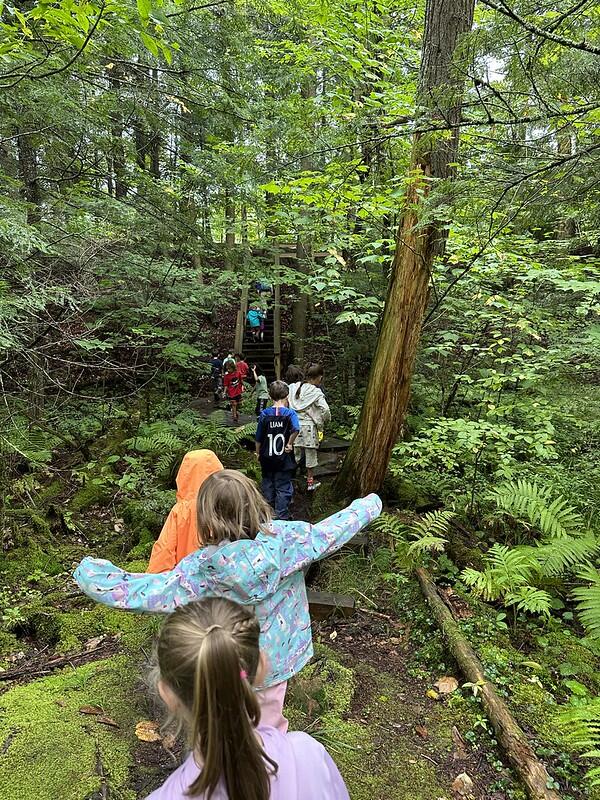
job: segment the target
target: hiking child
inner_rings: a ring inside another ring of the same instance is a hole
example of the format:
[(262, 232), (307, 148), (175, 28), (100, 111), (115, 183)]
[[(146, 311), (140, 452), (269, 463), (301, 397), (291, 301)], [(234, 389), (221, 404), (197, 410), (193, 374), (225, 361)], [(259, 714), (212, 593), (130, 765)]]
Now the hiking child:
[(304, 374), (302, 370), (296, 365), (290, 364), (287, 368), (284, 378), (285, 382), (289, 385), (294, 383), (298, 383), (304, 380)]
[(209, 362), (211, 367), (211, 377), (214, 399), (215, 404), (221, 399), (222, 383), (223, 361), (217, 353), (215, 353)]
[(235, 359), (232, 351), (228, 351), (228, 355), (223, 359), (223, 377), (225, 374), (227, 369), (227, 365), (230, 364), (236, 365), (236, 361)]
[(177, 493), (176, 497), (177, 501), (171, 510), (165, 522), (159, 537), (153, 547), (147, 571), (151, 573), (157, 573), (173, 569), (179, 561), (203, 545), (203, 537), (197, 526), (196, 503), (199, 490), (205, 480), (212, 474), (223, 469), (223, 465), (212, 450), (202, 449), (189, 452), (184, 456), (176, 477)]
[(156, 650), (158, 673), (157, 689), (170, 714), (185, 730), (190, 751), (186, 759), (147, 800), (248, 800), (349, 800), (348, 792), (336, 766), (323, 746), (306, 733), (296, 732), (285, 735), (260, 721), (260, 709), (253, 686), (262, 682), (266, 669), (265, 658), (259, 649), (260, 625), (252, 610), (224, 598), (212, 598), (194, 602), (173, 612), (165, 621), (159, 635)]
[(239, 406), (241, 401), (243, 390), (243, 382), (234, 362), (229, 361), (226, 366), (226, 371), (223, 380), (226, 395), (231, 405), (232, 421), (239, 422)]
[(249, 308), (246, 318), (250, 329), (250, 333), (253, 339), (257, 342), (260, 338), (261, 332), (261, 323), (263, 322), (265, 314), (263, 310), (256, 304)]
[(274, 381), (269, 387), (269, 394), (274, 404), (262, 412), (259, 419), (256, 435), (256, 453), (261, 466), (262, 478), (261, 490), (264, 497), (274, 511), (276, 519), (284, 520), (289, 518), (289, 508), (293, 495), (293, 485), (292, 481), (296, 467), (293, 451), (293, 444), (300, 430), (300, 424), (296, 412), (287, 407), (289, 388), (283, 381)]
[(262, 412), (267, 406), (270, 397), (265, 376), (263, 370), (256, 364), (251, 368), (255, 383), (255, 394), (256, 400), (255, 413), (258, 418)]
[(246, 382), (248, 374), (250, 370), (249, 366), (245, 360), (244, 355), (238, 352), (235, 356), (236, 366), (242, 380)]
[(125, 572), (104, 559), (84, 558), (73, 575), (80, 588), (91, 598), (112, 607), (157, 613), (167, 613), (194, 600), (212, 596), (225, 597), (253, 607), (261, 625), (261, 645), (269, 666), (267, 674), (258, 684), (258, 697), (261, 708), (261, 722), (285, 732), (288, 723), (283, 716), (283, 705), (288, 680), (305, 666), (313, 655), (310, 619), (303, 569), (312, 563), (337, 551), (381, 512), (381, 500), (374, 494), (355, 501), (347, 508), (314, 525), (306, 522), (272, 520), (270, 508), (252, 481), (236, 470), (221, 470), (206, 479), (199, 491), (197, 505), (197, 524), (207, 545), (184, 558), (172, 571), (152, 575)]
[(297, 412), (300, 422), (300, 432), (294, 444), (296, 460), (298, 464), (304, 455), (307, 474), (307, 490), (312, 491), (321, 484), (315, 483), (313, 469), (318, 466), (318, 457), (317, 452), (324, 427), (331, 420), (331, 413), (321, 388), (323, 376), (323, 367), (318, 364), (311, 364), (306, 371), (304, 379), (297, 383), (290, 384), (289, 407)]

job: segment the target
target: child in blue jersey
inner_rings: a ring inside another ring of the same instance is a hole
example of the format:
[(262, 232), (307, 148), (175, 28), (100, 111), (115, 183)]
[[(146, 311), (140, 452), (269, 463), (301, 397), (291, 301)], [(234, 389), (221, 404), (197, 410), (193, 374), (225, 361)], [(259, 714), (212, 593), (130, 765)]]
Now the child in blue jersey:
[(284, 520), (289, 518), (289, 508), (293, 495), (293, 487), (292, 480), (296, 466), (293, 451), (293, 444), (300, 430), (300, 425), (297, 413), (286, 406), (289, 392), (287, 384), (282, 381), (274, 381), (269, 388), (269, 394), (273, 402), (272, 406), (263, 410), (260, 415), (256, 435), (256, 453), (261, 465), (262, 477), (261, 492), (275, 512), (275, 518)]

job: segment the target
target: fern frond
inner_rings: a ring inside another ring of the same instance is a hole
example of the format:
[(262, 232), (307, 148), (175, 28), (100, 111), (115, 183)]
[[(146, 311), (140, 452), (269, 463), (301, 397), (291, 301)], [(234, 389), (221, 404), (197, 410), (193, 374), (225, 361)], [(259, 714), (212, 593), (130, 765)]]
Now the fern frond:
[(503, 483), (490, 493), (499, 508), (523, 524), (537, 528), (545, 539), (553, 539), (581, 534), (585, 526), (581, 515), (560, 496), (553, 499), (550, 489), (539, 487), (536, 483), (520, 479)]
[[(585, 758), (600, 759), (600, 698), (594, 698), (585, 704), (572, 707), (567, 707), (561, 713), (559, 719), (559, 725), (567, 742), (573, 750), (580, 751)], [(587, 772), (586, 777), (592, 786), (600, 784), (600, 767), (595, 767)]]
[(473, 568), (465, 568), (461, 574), (461, 578), (464, 583), (471, 588), (474, 593), (487, 601), (497, 600), (501, 593), (501, 589), (496, 583), (491, 569), (489, 567), (484, 571), (477, 570)]
[(412, 525), (412, 529), (413, 535), (420, 537), (430, 536), (443, 537), (448, 531), (449, 525), (453, 515), (451, 511), (437, 510), (423, 514), (421, 519), (416, 522)]
[(409, 529), (411, 538), (415, 540), (408, 546), (408, 554), (412, 556), (421, 555), (427, 552), (443, 552), (447, 543), (446, 535), (452, 515), (453, 516), (452, 512), (441, 510), (425, 513), (422, 518), (414, 523)]
[(494, 544), (487, 553), (485, 557), (492, 569), (495, 581), (502, 587), (507, 590), (520, 585), (529, 583), (536, 567), (535, 561), (528, 552), (528, 548), (510, 548), (504, 545)]
[(372, 530), (376, 530), (393, 539), (405, 539), (406, 529), (406, 525), (394, 514), (384, 512), (376, 519), (371, 522), (369, 526)]
[(566, 571), (588, 564), (590, 558), (600, 550), (600, 543), (593, 535), (580, 538), (558, 538), (532, 548), (526, 548), (539, 564), (541, 574), (548, 577), (557, 577)]
[(590, 566), (585, 568), (578, 573), (578, 577), (590, 585), (577, 587), (572, 590), (572, 595), (576, 603), (576, 608), (579, 618), (589, 637), (596, 639), (600, 638), (600, 574), (597, 570)]
[(506, 605), (515, 605), (518, 610), (533, 614), (541, 614), (546, 616), (550, 616), (552, 598), (548, 592), (531, 586), (518, 586), (515, 590), (506, 593), (505, 599)]

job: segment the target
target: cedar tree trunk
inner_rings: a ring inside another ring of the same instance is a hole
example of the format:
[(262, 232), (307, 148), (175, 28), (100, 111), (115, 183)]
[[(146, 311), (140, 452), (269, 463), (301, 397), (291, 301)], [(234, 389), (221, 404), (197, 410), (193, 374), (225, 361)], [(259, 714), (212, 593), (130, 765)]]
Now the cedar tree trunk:
[(461, 37), (471, 30), (475, 0), (427, 0), (418, 95), (417, 123), (421, 130), (434, 126), (447, 129), (440, 133), (417, 132), (414, 136), (410, 169), (411, 180), (407, 192), (393, 262), (380, 333), (358, 428), (335, 485), (336, 494), (343, 496), (364, 494), (382, 487), (392, 450), (401, 432), (409, 402), (411, 381), (429, 290), (429, 280), (434, 259), (444, 252), (447, 227), (438, 221), (422, 221), (424, 210), (431, 210), (431, 203), (427, 203), (433, 179), (450, 179), (458, 147), (458, 125), (460, 121), (463, 87), (463, 80), (458, 49)]

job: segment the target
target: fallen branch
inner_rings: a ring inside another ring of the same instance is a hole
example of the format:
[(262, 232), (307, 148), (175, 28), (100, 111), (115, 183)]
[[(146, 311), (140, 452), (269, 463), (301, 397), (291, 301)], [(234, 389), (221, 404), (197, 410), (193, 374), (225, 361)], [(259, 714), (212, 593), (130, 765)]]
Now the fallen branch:
[(496, 734), (497, 739), (507, 758), (523, 782), (531, 800), (560, 800), (558, 793), (547, 786), (551, 783), (546, 767), (539, 761), (527, 740), (526, 735), (514, 719), (507, 705), (498, 695), (492, 683), (486, 679), (482, 665), (473, 649), (455, 621), (451, 613), (441, 598), (431, 577), (424, 568), (416, 568), (416, 574), (423, 592), (450, 648), (451, 653), (467, 680), (481, 686), (481, 695), (483, 706)]
[(103, 655), (107, 655), (114, 651), (115, 643), (115, 639), (108, 639), (98, 646), (89, 650), (61, 657), (56, 658), (47, 662), (44, 666), (35, 667), (34, 665), (25, 666), (17, 669), (7, 670), (0, 672), (0, 681), (7, 681), (16, 680), (22, 678), (33, 678), (45, 676), (50, 674), (56, 670), (66, 666), (75, 667), (90, 661), (96, 660), (95, 656)]

